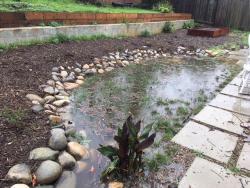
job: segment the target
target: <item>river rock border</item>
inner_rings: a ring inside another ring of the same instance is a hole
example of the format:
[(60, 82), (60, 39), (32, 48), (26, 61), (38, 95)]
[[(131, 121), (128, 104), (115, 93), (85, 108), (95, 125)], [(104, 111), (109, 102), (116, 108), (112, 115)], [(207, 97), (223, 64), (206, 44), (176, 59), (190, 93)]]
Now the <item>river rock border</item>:
[[(43, 97), (33, 94), (27, 94), (26, 97), (31, 101), (32, 105), (31, 109), (35, 113), (39, 113), (43, 112), (48, 115), (48, 119), (53, 126), (51, 128), (51, 136), (48, 143), (48, 147), (35, 148), (30, 152), (29, 159), (42, 161), (39, 167), (33, 173), (27, 164), (17, 164), (11, 168), (5, 178), (14, 182), (23, 183), (14, 185), (10, 188), (27, 188), (29, 184), (36, 185), (52, 185), (56, 182), (55, 188), (60, 186), (67, 176), (67, 175), (72, 176), (71, 171), (77, 165), (77, 161), (90, 158), (88, 148), (74, 140), (71, 136), (76, 133), (76, 129), (74, 126), (74, 122), (63, 117), (64, 111), (62, 109), (71, 103), (70, 96), (73, 90), (83, 85), (86, 77), (96, 74), (103, 74), (106, 72), (110, 72), (116, 68), (125, 67), (131, 64), (137, 64), (147, 60), (162, 57), (171, 57), (171, 55), (163, 52), (161, 49), (155, 50), (143, 45), (142, 49), (126, 50), (123, 52), (119, 52), (109, 53), (108, 56), (104, 56), (101, 58), (94, 58), (93, 62), (82, 65), (76, 62), (75, 66), (61, 67), (53, 67), (51, 77), (46, 84), (40, 86), (40, 88), (43, 92)], [(186, 48), (179, 46), (175, 54), (203, 56), (209, 56), (210, 54), (203, 50), (188, 51)], [(113, 187), (113, 181), (108, 187)]]

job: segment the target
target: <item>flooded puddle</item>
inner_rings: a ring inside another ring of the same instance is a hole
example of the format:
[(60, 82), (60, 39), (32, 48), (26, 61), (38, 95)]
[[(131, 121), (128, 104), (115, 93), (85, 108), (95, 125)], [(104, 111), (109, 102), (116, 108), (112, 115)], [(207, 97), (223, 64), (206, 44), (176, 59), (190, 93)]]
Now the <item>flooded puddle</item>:
[[(75, 171), (77, 175), (77, 188), (87, 187), (102, 187), (99, 180), (101, 172), (109, 162), (106, 158), (102, 157), (96, 150), (100, 144), (113, 144), (113, 137), (118, 126), (121, 126), (131, 112), (137, 120), (141, 119), (145, 125), (155, 122), (157, 126), (155, 130), (159, 132), (157, 138), (158, 146), (152, 148), (158, 152), (163, 149), (160, 145), (165, 141), (167, 142), (181, 127), (186, 120), (196, 111), (198, 112), (207, 100), (211, 99), (224, 82), (230, 78), (239, 71), (239, 67), (231, 63), (224, 63), (209, 59), (179, 58), (173, 58), (171, 59), (163, 59), (151, 60), (143, 64), (135, 65), (131, 65), (122, 69), (117, 69), (109, 73), (93, 76), (86, 79), (84, 86), (75, 92), (73, 96), (74, 103), (71, 107), (70, 114), (76, 125), (77, 129), (85, 134), (87, 139), (86, 143), (90, 149), (90, 159), (87, 161), (80, 161), (78, 167)], [(177, 172), (184, 169), (178, 164), (169, 164), (166, 169), (170, 168), (174, 171), (173, 174), (180, 174)], [(152, 156), (156, 152), (148, 151), (145, 155)], [(168, 126), (173, 127), (170, 131)]]

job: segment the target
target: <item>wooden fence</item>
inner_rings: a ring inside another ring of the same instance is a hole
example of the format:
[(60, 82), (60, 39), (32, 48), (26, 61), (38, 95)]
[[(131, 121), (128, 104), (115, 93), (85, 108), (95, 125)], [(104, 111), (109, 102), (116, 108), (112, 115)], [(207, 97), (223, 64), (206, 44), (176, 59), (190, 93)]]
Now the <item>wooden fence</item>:
[(245, 30), (250, 30), (250, 0), (171, 0), (173, 5), (176, 12), (185, 13), (191, 13), (194, 19), (199, 22), (212, 24), (220, 26), (228, 26), (234, 28)]

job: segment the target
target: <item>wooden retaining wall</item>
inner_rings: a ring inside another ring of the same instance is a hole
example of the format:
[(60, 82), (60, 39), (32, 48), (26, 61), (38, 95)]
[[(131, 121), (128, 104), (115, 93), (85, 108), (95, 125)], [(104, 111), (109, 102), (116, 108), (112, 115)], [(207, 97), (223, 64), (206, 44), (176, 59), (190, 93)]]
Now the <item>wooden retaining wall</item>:
[(176, 12), (185, 13), (191, 13), (196, 21), (206, 23), (213, 24), (217, 26), (226, 26), (239, 29), (246, 30), (250, 30), (250, 0), (171, 0), (173, 5)]
[(180, 20), (184, 20), (191, 19), (191, 14), (181, 13), (175, 13), (163, 14), (159, 13), (151, 14), (129, 14), (119, 13), (115, 14), (107, 13), (52, 13), (27, 12), (23, 13), (0, 13), (0, 28), (8, 27), (12, 27), (29, 26), (38, 25), (42, 23), (58, 22), (64, 25), (78, 25), (95, 24), (118, 23), (124, 23), (131, 22), (129, 23), (148, 22), (167, 21)]

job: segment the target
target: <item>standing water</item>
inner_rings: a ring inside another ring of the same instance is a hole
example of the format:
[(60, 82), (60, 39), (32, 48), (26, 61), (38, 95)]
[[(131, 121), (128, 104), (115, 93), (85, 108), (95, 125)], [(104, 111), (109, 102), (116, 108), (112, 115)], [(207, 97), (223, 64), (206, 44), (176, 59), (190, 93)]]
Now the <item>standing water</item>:
[[(79, 188), (101, 187), (100, 178), (101, 173), (109, 161), (105, 158), (96, 150), (100, 144), (114, 144), (113, 137), (119, 125), (120, 127), (131, 112), (137, 120), (139, 119), (143, 120), (144, 125), (164, 119), (178, 121), (182, 127), (184, 120), (191, 115), (204, 100), (211, 99), (223, 83), (234, 75), (239, 71), (239, 67), (232, 63), (223, 63), (210, 59), (176, 58), (151, 60), (143, 64), (135, 65), (131, 65), (122, 69), (117, 69), (107, 74), (93, 76), (86, 79), (84, 86), (75, 92), (73, 96), (74, 104), (70, 107), (69, 114), (74, 121), (78, 130), (85, 134), (87, 139), (86, 143), (90, 149), (90, 159), (86, 161), (80, 161), (75, 171), (77, 178), (76, 187)], [(159, 140), (162, 135), (159, 132), (158, 136)]]

